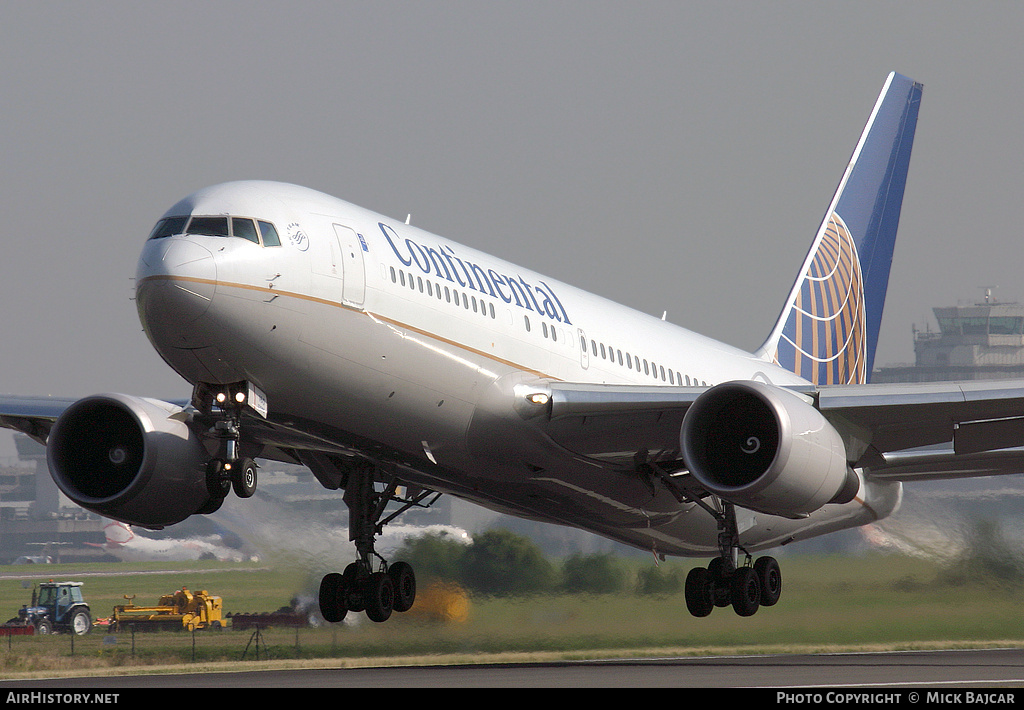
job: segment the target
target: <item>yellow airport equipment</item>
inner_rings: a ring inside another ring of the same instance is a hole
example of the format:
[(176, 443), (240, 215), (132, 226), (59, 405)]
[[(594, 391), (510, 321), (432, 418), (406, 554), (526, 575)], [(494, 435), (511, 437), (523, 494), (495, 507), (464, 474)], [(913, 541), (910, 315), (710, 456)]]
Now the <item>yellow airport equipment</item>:
[(213, 596), (204, 590), (193, 593), (183, 587), (174, 593), (162, 596), (156, 606), (136, 606), (133, 602), (135, 595), (125, 595), (128, 604), (115, 606), (111, 620), (111, 630), (119, 631), (132, 629), (145, 630), (185, 630), (218, 629), (222, 628), (222, 599), (218, 596)]

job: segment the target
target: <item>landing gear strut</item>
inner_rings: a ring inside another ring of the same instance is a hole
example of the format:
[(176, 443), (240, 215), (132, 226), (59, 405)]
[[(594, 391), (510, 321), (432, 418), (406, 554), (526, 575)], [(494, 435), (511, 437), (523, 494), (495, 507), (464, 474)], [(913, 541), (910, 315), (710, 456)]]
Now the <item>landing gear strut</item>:
[[(693, 568), (687, 576), (685, 586), (685, 597), (688, 610), (694, 617), (706, 617), (717, 606), (722, 607), (730, 605), (739, 616), (753, 616), (761, 606), (772, 606), (778, 602), (782, 592), (782, 580), (780, 568), (776, 560), (769, 556), (759, 558), (752, 563), (752, 557), (740, 548), (734, 508), (731, 504), (724, 503), (722, 510), (716, 513), (719, 526), (719, 557), (713, 559), (707, 568)], [(746, 558), (742, 566), (738, 564), (741, 551)]]
[[(670, 475), (667, 469), (651, 460), (646, 450), (640, 450), (634, 458), (637, 472), (653, 488), (655, 481), (661, 481), (680, 503), (692, 503), (706, 510), (717, 522), (719, 556), (712, 560), (707, 568), (694, 568), (688, 573), (685, 584), (685, 598), (688, 609), (693, 616), (702, 617), (709, 615), (714, 608), (732, 605), (736, 613), (742, 616), (751, 616), (762, 606), (771, 606), (778, 602), (782, 588), (781, 570), (773, 557), (763, 557), (754, 562), (749, 554), (741, 548), (734, 505), (712, 496), (712, 504), (704, 500), (705, 494), (702, 490), (684, 485)], [(739, 565), (741, 551), (746, 560)]]
[[(365, 611), (367, 617), (376, 622), (384, 622), (395, 612), (406, 612), (413, 606), (416, 594), (416, 581), (413, 569), (407, 562), (389, 563), (374, 550), (374, 540), (386, 524), (410, 507), (417, 506), (432, 492), (424, 491), (401, 498), (397, 497), (398, 480), (392, 476), (382, 492), (375, 490), (375, 465), (361, 463), (351, 466), (347, 471), (344, 500), (349, 510), (350, 539), (354, 542), (358, 556), (357, 560), (348, 565), (342, 573), (329, 573), (322, 578), (319, 593), (320, 610), (324, 620), (334, 623), (342, 621), (349, 611)], [(398, 511), (382, 519), (385, 508), (390, 502), (398, 502), (402, 504)]]
[(193, 403), (201, 412), (215, 418), (209, 433), (217, 442), (217, 451), (206, 467), (206, 484), (210, 497), (210, 502), (201, 513), (209, 513), (217, 510), (232, 489), (239, 498), (248, 498), (255, 494), (257, 483), (257, 465), (251, 456), (246, 456), (241, 453), (240, 425), (243, 412), (255, 390), (245, 382), (219, 386), (200, 383), (196, 385), (193, 395)]

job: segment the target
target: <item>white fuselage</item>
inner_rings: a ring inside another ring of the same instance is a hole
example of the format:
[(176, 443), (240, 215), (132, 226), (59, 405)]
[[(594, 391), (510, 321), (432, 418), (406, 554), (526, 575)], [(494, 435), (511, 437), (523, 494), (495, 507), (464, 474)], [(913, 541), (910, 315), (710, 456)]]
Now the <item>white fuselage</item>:
[[(237, 237), (176, 234), (147, 241), (138, 266), (139, 317), (162, 358), (191, 383), (254, 382), (267, 396), (270, 418), (345, 441), (355, 449), (386, 452), (405, 461), (407, 480), (526, 517), (575, 525), (631, 544), (669, 554), (717, 555), (717, 524), (704, 510), (652, 489), (638, 478), (571, 456), (525, 468), (514, 426), (502, 431), (502, 414), (484, 410), (493, 392), (511, 382), (535, 380), (656, 385), (666, 387), (707, 386), (734, 379), (757, 379), (779, 385), (807, 383), (770, 362), (448, 240), (314, 191), (278, 183), (242, 182), (205, 189), (175, 205), (166, 215), (230, 215), (274, 224), (281, 246), (269, 246)], [(738, 522), (747, 548), (756, 549), (866, 523), (888, 514), (899, 504), (899, 484), (865, 484), (854, 503), (826, 506), (802, 521), (740, 511)]]

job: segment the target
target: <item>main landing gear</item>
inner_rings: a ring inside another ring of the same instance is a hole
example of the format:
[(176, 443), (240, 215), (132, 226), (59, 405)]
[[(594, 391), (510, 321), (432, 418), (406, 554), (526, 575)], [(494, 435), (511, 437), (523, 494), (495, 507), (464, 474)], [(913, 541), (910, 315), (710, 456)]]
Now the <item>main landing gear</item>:
[[(763, 557), (754, 562), (741, 546), (736, 521), (735, 506), (712, 495), (710, 504), (706, 499), (706, 491), (673, 478), (665, 468), (651, 460), (646, 449), (635, 454), (634, 460), (637, 472), (647, 480), (653, 491), (654, 482), (659, 479), (679, 502), (692, 503), (706, 510), (717, 522), (719, 556), (711, 561), (707, 568), (694, 568), (688, 574), (685, 584), (685, 597), (688, 610), (695, 617), (706, 617), (716, 607), (732, 606), (739, 616), (751, 616), (762, 606), (772, 606), (778, 602), (782, 589), (782, 575), (777, 561), (771, 557)], [(745, 558), (744, 565), (739, 564), (741, 552)]]
[(728, 568), (728, 559), (721, 557), (713, 559), (707, 568), (699, 567), (690, 570), (685, 583), (685, 597), (688, 610), (694, 617), (706, 617), (716, 607), (732, 606), (739, 616), (753, 616), (761, 606), (771, 606), (778, 602), (781, 594), (781, 572), (777, 561), (770, 556), (760, 557), (751, 566), (749, 555), (745, 566)]
[(724, 504), (722, 511), (716, 515), (719, 525), (719, 542), (720, 556), (712, 560), (707, 568), (700, 567), (692, 569), (687, 576), (685, 584), (685, 598), (688, 610), (694, 617), (706, 617), (716, 607), (733, 606), (734, 611), (741, 616), (753, 616), (761, 606), (772, 606), (778, 602), (782, 592), (782, 580), (781, 571), (776, 560), (769, 556), (760, 557), (751, 564), (752, 557), (744, 552), (746, 559), (742, 566), (738, 565), (741, 549), (735, 522), (735, 513), (731, 504)]
[[(380, 493), (375, 488), (377, 466), (369, 463), (359, 463), (347, 469), (344, 500), (349, 510), (350, 539), (355, 543), (358, 559), (348, 565), (342, 573), (329, 573), (322, 578), (319, 593), (320, 612), (325, 620), (332, 623), (342, 621), (349, 611), (358, 612), (365, 611), (368, 618), (375, 622), (383, 622), (389, 619), (392, 612), (407, 612), (414, 604), (416, 593), (416, 581), (413, 569), (407, 562), (389, 563), (374, 550), (374, 540), (386, 524), (411, 507), (420, 506), (422, 501), (430, 495), (439, 496), (429, 491), (411, 492), (401, 498), (396, 495), (399, 483), (393, 476)], [(391, 501), (402, 504), (399, 510), (382, 519), (385, 508)]]

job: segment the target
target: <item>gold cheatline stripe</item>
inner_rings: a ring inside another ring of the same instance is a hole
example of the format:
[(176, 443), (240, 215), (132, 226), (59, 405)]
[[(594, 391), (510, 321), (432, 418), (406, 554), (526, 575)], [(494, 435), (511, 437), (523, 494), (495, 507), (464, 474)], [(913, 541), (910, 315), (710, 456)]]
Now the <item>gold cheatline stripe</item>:
[(139, 282), (157, 281), (184, 282), (226, 287), (271, 294), (339, 308), (356, 313), (364, 313), (374, 318), (434, 339), (501, 364), (545, 378), (559, 381), (562, 379), (548, 374), (496, 356), (400, 321), (359, 308), (352, 307), (339, 302), (299, 293), (260, 286), (231, 282), (223, 282), (211, 279), (163, 275), (146, 277)]

